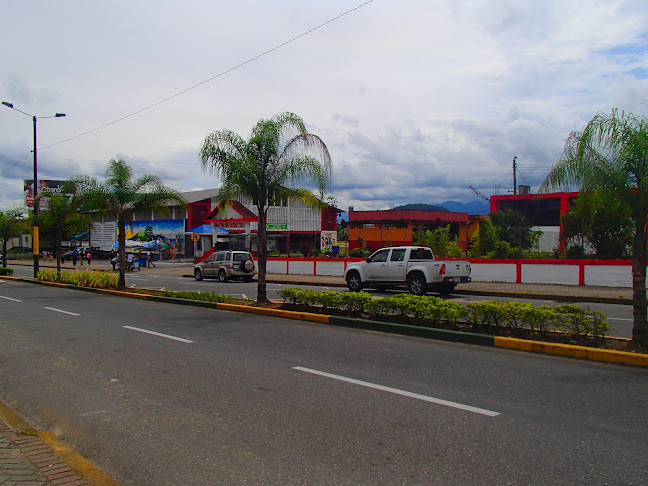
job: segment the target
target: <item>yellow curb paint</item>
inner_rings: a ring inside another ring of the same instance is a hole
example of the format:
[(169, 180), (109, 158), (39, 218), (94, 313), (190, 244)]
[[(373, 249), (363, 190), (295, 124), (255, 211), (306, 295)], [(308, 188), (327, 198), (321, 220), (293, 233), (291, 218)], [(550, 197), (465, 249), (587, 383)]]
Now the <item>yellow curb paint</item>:
[(151, 296), (147, 294), (140, 294), (131, 292), (117, 291), (119, 290), (103, 289), (97, 288), (96, 291), (102, 293), (119, 296), (127, 297), (137, 299), (146, 300), (150, 298)]
[(648, 367), (648, 355), (628, 352), (593, 348), (582, 346), (542, 342), (504, 337), (495, 337), (495, 346), (503, 348), (557, 355), (611, 363)]
[(9, 407), (0, 400), (0, 417), (12, 430), (18, 434), (27, 435), (35, 435), (36, 433), (34, 429), (28, 424)]
[(324, 323), (329, 323), (329, 317), (331, 316), (312, 313), (281, 310), (277, 309), (270, 309), (261, 307), (245, 306), (234, 304), (220, 303), (216, 305), (218, 309), (266, 315), (283, 318), (302, 320)]
[(38, 437), (45, 443), (65, 462), (73, 469), (87, 480), (94, 486), (119, 486), (116, 482), (93, 464), (76, 452), (66, 444), (59, 439), (52, 433), (47, 431), (38, 433)]
[(65, 462), (73, 469), (87, 480), (94, 486), (118, 486), (118, 484), (89, 461), (81, 456), (50, 432), (42, 432), (38, 433), (9, 407), (0, 400), (0, 418), (17, 434), (37, 436), (47, 445)]

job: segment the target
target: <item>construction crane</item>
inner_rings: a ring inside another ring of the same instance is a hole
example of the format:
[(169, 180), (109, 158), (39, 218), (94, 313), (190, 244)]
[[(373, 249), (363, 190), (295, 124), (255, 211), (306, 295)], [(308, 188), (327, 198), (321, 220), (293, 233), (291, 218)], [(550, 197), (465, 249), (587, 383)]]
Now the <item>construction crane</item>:
[(490, 203), (490, 198), (486, 196), (476, 189), (471, 185), (468, 186), (468, 187), (471, 192), (475, 195), (487, 202)]

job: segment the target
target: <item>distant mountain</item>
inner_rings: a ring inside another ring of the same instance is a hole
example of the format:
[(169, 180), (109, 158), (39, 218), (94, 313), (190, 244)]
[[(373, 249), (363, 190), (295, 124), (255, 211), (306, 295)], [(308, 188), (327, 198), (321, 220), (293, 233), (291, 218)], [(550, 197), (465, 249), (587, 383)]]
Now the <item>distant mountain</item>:
[(463, 203), (455, 201), (446, 201), (438, 205), (426, 204), (423, 203), (407, 204), (395, 207), (392, 209), (407, 209), (422, 210), (439, 211), (464, 212), (473, 215), (486, 215), (490, 213), (490, 207), (488, 203), (477, 201), (473, 201), (469, 203)]
[(480, 201), (472, 201), (468, 203), (463, 203), (455, 201), (447, 201), (440, 204), (442, 206), (453, 212), (465, 212), (472, 215), (486, 215), (490, 214), (490, 206), (488, 203)]
[[(463, 212), (472, 215), (486, 215), (490, 214), (490, 207), (488, 203), (479, 201), (474, 201), (467, 203), (463, 203), (455, 201), (447, 201), (436, 205), (421, 203), (400, 205), (391, 209), (412, 209), (436, 211), (440, 211)], [(348, 222), (348, 212), (343, 212), (338, 215), (338, 222), (343, 219)]]
[(420, 203), (414, 204), (407, 204), (394, 207), (393, 210), (419, 210), (440, 211), (447, 211), (449, 210), (442, 206)]

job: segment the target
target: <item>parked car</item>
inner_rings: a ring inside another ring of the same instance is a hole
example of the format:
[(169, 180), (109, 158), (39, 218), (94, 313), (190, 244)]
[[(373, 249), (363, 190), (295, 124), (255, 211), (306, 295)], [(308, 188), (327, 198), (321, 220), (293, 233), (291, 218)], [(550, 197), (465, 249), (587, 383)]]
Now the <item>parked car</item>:
[(194, 276), (197, 281), (203, 280), (203, 278), (218, 278), (220, 282), (225, 282), (231, 278), (239, 278), (246, 282), (252, 281), (252, 277), (257, 273), (252, 255), (248, 252), (242, 251), (225, 250), (223, 251), (216, 251), (203, 261), (194, 265)]
[(382, 289), (407, 285), (409, 292), (416, 295), (424, 295), (430, 290), (436, 291), (441, 295), (449, 295), (458, 283), (470, 282), (471, 267), (469, 262), (460, 260), (446, 261), (436, 260), (431, 249), (426, 247), (406, 246), (408, 247), (391, 247), (379, 249), (363, 261), (350, 264), (345, 273), (345, 278), (348, 288), (352, 291), (360, 291), (365, 286), (370, 286), (378, 289)]

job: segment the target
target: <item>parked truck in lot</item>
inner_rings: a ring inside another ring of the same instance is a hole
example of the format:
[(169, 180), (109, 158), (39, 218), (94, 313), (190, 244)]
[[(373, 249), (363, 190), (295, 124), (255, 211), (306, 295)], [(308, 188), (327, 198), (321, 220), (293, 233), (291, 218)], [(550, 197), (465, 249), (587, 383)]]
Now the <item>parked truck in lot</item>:
[(444, 261), (436, 260), (431, 249), (427, 247), (407, 246), (381, 248), (368, 257), (362, 262), (356, 262), (348, 265), (345, 275), (347, 286), (351, 291), (359, 291), (368, 286), (379, 289), (383, 289), (402, 286), (406, 285), (410, 293), (417, 295), (423, 295), (430, 291), (434, 291), (442, 295), (449, 295), (458, 283), (470, 282), (471, 267), (469, 262), (460, 260)]

